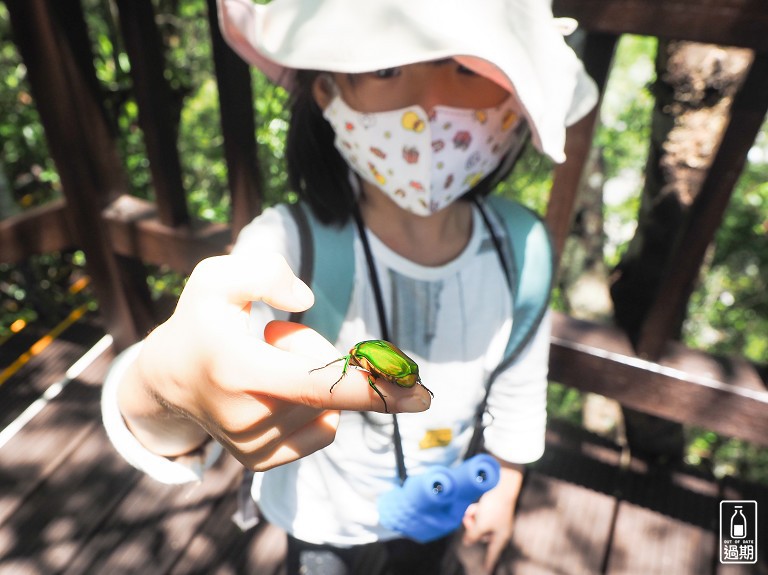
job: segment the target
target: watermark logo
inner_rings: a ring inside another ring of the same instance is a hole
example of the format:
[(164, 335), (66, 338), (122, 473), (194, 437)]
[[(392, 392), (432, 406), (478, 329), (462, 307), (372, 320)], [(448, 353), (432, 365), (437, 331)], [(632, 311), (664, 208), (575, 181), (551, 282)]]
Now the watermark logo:
[(757, 522), (758, 518), (757, 511), (757, 502), (752, 500), (722, 500), (720, 504), (720, 563), (725, 564), (753, 564), (757, 562)]

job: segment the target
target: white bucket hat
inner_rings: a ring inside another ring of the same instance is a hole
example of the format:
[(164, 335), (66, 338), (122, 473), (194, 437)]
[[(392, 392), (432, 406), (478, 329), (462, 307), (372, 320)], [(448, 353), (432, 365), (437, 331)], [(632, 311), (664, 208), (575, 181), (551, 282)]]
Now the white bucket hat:
[(565, 128), (587, 114), (597, 102), (597, 89), (573, 51), (567, 46), (552, 14), (550, 0), (274, 0), (267, 4), (254, 4), (252, 0), (218, 0), (220, 25), (224, 38), (244, 60), (257, 67), (272, 80), (290, 89), (297, 68), (346, 73), (359, 73), (451, 57), (474, 71), (491, 79), (515, 94), (521, 103), (531, 126), (535, 145), (556, 162), (564, 161)]

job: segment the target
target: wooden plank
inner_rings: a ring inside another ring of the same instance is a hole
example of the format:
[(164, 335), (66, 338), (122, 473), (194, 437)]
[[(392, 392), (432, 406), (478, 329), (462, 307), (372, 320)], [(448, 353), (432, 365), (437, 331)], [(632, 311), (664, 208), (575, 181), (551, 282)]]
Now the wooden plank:
[(553, 573), (583, 574), (587, 575), (600, 572), (606, 545), (610, 534), (613, 511), (615, 503), (610, 495), (592, 492), (586, 487), (532, 473), (520, 502), (511, 551), (506, 552), (502, 573), (525, 575), (541, 575)]
[[(161, 485), (147, 476), (141, 476), (111, 511), (94, 523), (88, 536), (78, 543), (78, 554), (68, 562), (63, 573), (140, 573), (153, 574), (167, 573), (194, 536), (207, 517), (214, 513), (224, 498), (234, 498), (234, 491), (239, 483), (241, 465), (231, 458), (223, 458), (222, 463), (209, 470), (203, 483), (178, 486)], [(119, 465), (124, 469), (129, 467), (122, 460)]]
[[(89, 433), (81, 436), (82, 442), (29, 494), (0, 528), (0, 555), (19, 568), (34, 569), (40, 573), (60, 572), (69, 566), (80, 551), (83, 539), (109, 516), (126, 493), (140, 476), (139, 472), (127, 466), (115, 452), (109, 450), (99, 425), (94, 425)], [(62, 428), (57, 433), (65, 433)]]
[(213, 512), (169, 573), (173, 575), (184, 575), (193, 572), (237, 575), (243, 573), (255, 573), (261, 575), (282, 575), (286, 572), (284, 562), (287, 545), (285, 532), (279, 528), (264, 521), (257, 526), (244, 533), (235, 525), (231, 518), (236, 509), (236, 497), (227, 497), (222, 501), (222, 505)]
[(99, 406), (100, 382), (112, 356), (105, 355), (78, 380), (69, 383), (65, 390), (0, 451), (0, 573), (47, 573), (124, 572), (165, 573), (195, 535), (198, 528), (224, 499), (234, 499), (232, 490), (239, 482), (241, 465), (227, 457), (199, 485), (163, 486), (129, 466), (111, 447), (101, 424)]
[(588, 30), (621, 34), (627, 33), (751, 48), (763, 52), (768, 52), (768, 35), (764, 34), (768, 26), (768, 6), (760, 0), (553, 0), (553, 10), (556, 15), (576, 18), (582, 27)]
[[(64, 199), (58, 199), (7, 218), (0, 220), (0, 261), (12, 264), (17, 264), (30, 256), (47, 252), (68, 250), (75, 247), (77, 243), (66, 214), (66, 203)], [(45, 229), (45, 233), (40, 232)]]
[[(102, 328), (91, 321), (74, 324), (53, 340), (50, 335), (43, 334), (31, 344), (34, 348), (24, 350), (24, 356), (15, 358), (5, 369), (16, 370), (6, 381), (0, 381), (0, 430), (14, 419), (46, 390), (52, 384), (62, 379), (66, 370), (81, 357), (84, 352), (98, 341), (103, 335)], [(36, 348), (41, 350), (35, 355)], [(6, 373), (0, 368), (0, 374)]]
[(675, 421), (700, 426), (733, 437), (737, 437), (763, 445), (768, 444), (768, 391), (757, 370), (743, 360), (718, 358), (674, 344), (669, 344), (660, 362), (650, 362), (636, 357), (626, 336), (617, 328), (577, 320), (555, 313), (550, 358), (550, 376), (552, 380), (615, 399), (625, 406)]
[[(617, 478), (620, 452), (615, 445), (570, 426), (565, 426), (553, 421), (549, 425), (546, 451), (541, 460), (530, 466), (517, 507), (513, 540), (504, 553), (497, 573), (521, 575), (548, 575), (554, 573), (590, 575), (601, 572), (612, 527), (615, 504), (612, 492)], [(473, 550), (474, 558), (465, 557), (465, 562), (476, 567), (479, 553)]]
[(716, 551), (715, 530), (719, 500), (719, 487), (713, 480), (662, 467), (650, 468), (636, 463), (622, 475), (618, 496), (620, 500), (606, 572), (619, 575), (641, 573), (650, 575), (659, 574), (693, 575), (711, 572)]
[(671, 520), (660, 513), (654, 512), (642, 507), (621, 502), (616, 529), (617, 533), (607, 572), (618, 575), (633, 575), (639, 573), (650, 575), (665, 575), (671, 573), (678, 575), (696, 575), (710, 572), (715, 550), (715, 539), (712, 533), (679, 521)]
[[(93, 444), (94, 430), (99, 427), (99, 388), (94, 384), (100, 381), (112, 357), (107, 352), (83, 372), (80, 378), (69, 383), (59, 396), (0, 449), (0, 573), (49, 573), (58, 571), (77, 548), (76, 538), (82, 517), (79, 512), (91, 505), (99, 505), (99, 494), (105, 490), (113, 494), (122, 483), (100, 484), (95, 491), (81, 488), (85, 479), (97, 477), (109, 468), (104, 458), (103, 444)], [(94, 466), (87, 467), (89, 458)]]
[(20, 332), (7, 336), (0, 345), (0, 370), (3, 370), (15, 361), (41, 338), (44, 336), (47, 330), (41, 325), (36, 322), (29, 323)]
[(758, 564), (728, 564), (724, 565), (719, 563), (718, 561), (713, 570), (713, 575), (765, 575), (768, 571), (768, 566), (763, 561), (759, 561)]
[[(75, 380), (69, 383), (60, 395), (0, 449), (0, 527), (8, 522), (23, 505), (26, 500), (48, 480), (49, 475), (66, 463), (81, 444), (100, 425), (99, 396), (99, 385), (113, 357), (108, 350), (90, 366)], [(60, 382), (65, 376), (62, 368), (55, 380)]]
[[(28, 476), (43, 476), (15, 495), (24, 502), (10, 511), (6, 505), (0, 532), (0, 557), (13, 572), (48, 572), (68, 565), (72, 572), (186, 572), (200, 560), (206, 573), (270, 572), (249, 569), (256, 565), (265, 567), (266, 553), (279, 557), (281, 534), (273, 530), (240, 535), (229, 522), (235, 498), (220, 490), (225, 483), (214, 480), (208, 495), (160, 486), (130, 469), (111, 451), (98, 422), (98, 379), (89, 385), (67, 388), (80, 391), (80, 395), (61, 396), (58, 418), (37, 420), (25, 433), (25, 442), (0, 453), (3, 496)], [(675, 573), (696, 572), (712, 544), (712, 529), (702, 535), (707, 520), (705, 500), (713, 498), (713, 489), (696, 484), (697, 479), (677, 473), (658, 476), (637, 464), (621, 477), (617, 448), (609, 442), (551, 423), (546, 457), (533, 466), (520, 502), (514, 546), (507, 552), (501, 573), (599, 572), (609, 544), (609, 572), (650, 572), (671, 565)], [(29, 461), (44, 462), (51, 452), (60, 458), (30, 474)], [(233, 488), (239, 480), (239, 467), (234, 467), (228, 487)], [(613, 515), (607, 508), (617, 509), (613, 539), (609, 534)], [(118, 482), (115, 476), (121, 469), (130, 475)], [(614, 494), (622, 498), (618, 508), (612, 503)], [(72, 421), (82, 432), (73, 433)], [(65, 452), (74, 442), (79, 447)], [(124, 492), (113, 486), (126, 485)]]

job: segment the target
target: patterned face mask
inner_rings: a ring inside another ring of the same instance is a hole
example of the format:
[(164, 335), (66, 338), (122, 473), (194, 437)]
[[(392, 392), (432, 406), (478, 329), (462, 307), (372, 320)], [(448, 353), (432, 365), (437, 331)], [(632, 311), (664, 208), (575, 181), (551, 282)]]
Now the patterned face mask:
[(419, 106), (384, 112), (362, 113), (351, 109), (337, 93), (323, 114), (336, 132), (335, 146), (355, 172), (391, 197), (399, 206), (417, 215), (426, 216), (441, 210), (471, 189), (496, 168), (515, 143), (519, 118), (513, 108), (513, 98), (509, 98), (498, 107), (478, 110), (436, 106), (429, 115)]

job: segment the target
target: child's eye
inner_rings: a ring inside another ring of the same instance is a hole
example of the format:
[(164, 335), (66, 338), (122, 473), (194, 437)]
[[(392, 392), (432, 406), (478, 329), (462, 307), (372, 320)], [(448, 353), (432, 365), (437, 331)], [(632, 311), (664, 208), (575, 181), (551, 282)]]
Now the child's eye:
[(395, 77), (400, 75), (400, 68), (396, 67), (394, 68), (390, 68), (378, 70), (371, 73), (374, 77), (381, 79), (386, 79)]

